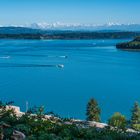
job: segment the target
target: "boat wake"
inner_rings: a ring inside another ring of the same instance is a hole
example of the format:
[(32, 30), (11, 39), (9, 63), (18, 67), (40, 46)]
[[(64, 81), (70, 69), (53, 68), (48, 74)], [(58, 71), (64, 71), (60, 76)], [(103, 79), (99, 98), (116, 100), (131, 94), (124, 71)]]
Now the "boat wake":
[(10, 59), (10, 56), (1, 56), (0, 59)]
[(46, 57), (53, 58), (64, 58), (65, 59), (69, 57), (67, 56), (48, 56)]
[[(30, 57), (28, 56), (35, 57), (42, 57), (55, 58), (60, 58), (67, 59), (69, 57), (66, 55), (59, 55), (61, 56), (57, 55), (47, 55), (39, 54), (41, 55), (35, 54), (12, 54), (15, 56), (19, 56), (17, 57), (22, 56), (23, 56), (27, 57), (25, 56)], [(7, 57), (7, 59), (11, 57), (9, 56), (4, 56), (0, 57), (2, 59), (6, 59)]]
[(29, 68), (34, 67), (41, 67), (39, 68), (44, 67), (53, 67), (60, 68), (64, 68), (64, 65), (62, 64), (55, 64), (57, 65), (49, 64), (20, 64), (8, 63), (10, 64), (6, 63), (0, 63), (0, 68), (4, 68), (15, 67), (25, 67)]

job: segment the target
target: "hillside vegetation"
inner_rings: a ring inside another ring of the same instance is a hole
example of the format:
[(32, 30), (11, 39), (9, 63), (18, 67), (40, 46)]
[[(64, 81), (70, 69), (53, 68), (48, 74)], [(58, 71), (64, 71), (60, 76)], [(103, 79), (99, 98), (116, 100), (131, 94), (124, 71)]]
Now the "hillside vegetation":
[(35, 29), (19, 27), (0, 27), (0, 39), (61, 39), (65, 40), (67, 39), (71, 40), (82, 39), (124, 39), (133, 38), (137, 36), (140, 36), (140, 32), (120, 31), (109, 30), (103, 31), (94, 31), (84, 30), (78, 31), (68, 30), (62, 31), (64, 30), (45, 30)]
[[(52, 113), (51, 114), (49, 118), (44, 112), (44, 108), (42, 107), (30, 109), (28, 112), (24, 113), (19, 112), (17, 113), (12, 106), (8, 103), (9, 104), (0, 103), (0, 140), (139, 140), (140, 138), (139, 130), (140, 130), (139, 122), (140, 118), (140, 109), (138, 103), (135, 103), (135, 104), (132, 110), (132, 117), (130, 121), (127, 121), (125, 116), (120, 113), (116, 113), (109, 119), (108, 124), (109, 125), (104, 125), (100, 123), (94, 121), (100, 121), (100, 115), (101, 111), (96, 100), (92, 99), (88, 102), (87, 107), (87, 121), (83, 121), (63, 118), (56, 116)], [(95, 125), (91, 126), (88, 124), (98, 124), (99, 126)], [(134, 128), (129, 130), (128, 128)]]
[(137, 37), (132, 41), (118, 44), (115, 46), (119, 49), (123, 49), (134, 50), (140, 50), (140, 36), (138, 37)]

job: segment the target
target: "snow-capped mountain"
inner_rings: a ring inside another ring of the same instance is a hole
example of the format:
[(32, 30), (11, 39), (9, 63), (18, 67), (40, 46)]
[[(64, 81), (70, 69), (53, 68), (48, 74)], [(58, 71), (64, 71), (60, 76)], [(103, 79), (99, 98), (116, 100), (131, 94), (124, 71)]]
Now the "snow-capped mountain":
[(48, 23), (34, 23), (27, 26), (34, 29), (41, 29), (46, 30), (44, 29), (64, 30), (121, 30), (125, 31), (123, 30), (128, 31), (140, 31), (140, 24), (124, 24), (114, 23), (110, 23), (102, 25), (86, 24), (68, 24), (58, 22), (50, 24)]
[(50, 23), (52, 24), (46, 23), (34, 23), (30, 25), (29, 26), (29, 27), (37, 29), (60, 29), (64, 30), (71, 29), (69, 30), (74, 29), (85, 29), (91, 27), (93, 27), (93, 25), (79, 24), (68, 24), (57, 22), (55, 23)]
[(140, 31), (140, 24), (124, 24), (114, 23), (110, 23), (102, 25), (88, 24), (68, 24), (59, 22), (53, 23), (49, 23), (43, 22), (45, 23), (37, 23), (21, 25), (11, 25), (3, 26), (1, 25), (0, 27), (13, 27), (20, 28), (18, 27), (27, 28), (35, 29), (48, 30), (75, 30), (73, 31), (82, 30), (98, 31), (102, 30), (100, 31), (110, 31), (108, 30), (113, 31), (111, 30), (116, 31)]

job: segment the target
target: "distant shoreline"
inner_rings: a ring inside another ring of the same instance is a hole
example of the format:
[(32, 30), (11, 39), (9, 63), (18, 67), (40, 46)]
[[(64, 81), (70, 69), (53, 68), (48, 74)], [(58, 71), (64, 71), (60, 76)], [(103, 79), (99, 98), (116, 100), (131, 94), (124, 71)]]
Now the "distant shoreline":
[(9, 27), (1, 27), (0, 30), (0, 39), (17, 39), (42, 40), (47, 40), (51, 39), (55, 40), (59, 39), (60, 40), (84, 40), (101, 39), (130, 39), (134, 38), (138, 36), (140, 36), (140, 32), (131, 31), (133, 32), (127, 31), (92, 31), (68, 31), (50, 30), (40, 30), (27, 28)]
[[(121, 33), (93, 33), (95, 32), (91, 33), (79, 33), (73, 32), (75, 33), (64, 33), (55, 35), (55, 34), (50, 35), (44, 34), (0, 34), (0, 39), (14, 39), (14, 40), (16, 39), (27, 40), (25, 39), (30, 40), (51, 40), (49, 39), (54, 40), (88, 40), (101, 39), (105, 39), (103, 40), (108, 39), (131, 39), (135, 37), (135, 35), (131, 34), (132, 33), (127, 33), (127, 35), (123, 35), (122, 31)], [(136, 35), (139, 36), (140, 36), (140, 34)], [(125, 31), (124, 34), (126, 33)]]

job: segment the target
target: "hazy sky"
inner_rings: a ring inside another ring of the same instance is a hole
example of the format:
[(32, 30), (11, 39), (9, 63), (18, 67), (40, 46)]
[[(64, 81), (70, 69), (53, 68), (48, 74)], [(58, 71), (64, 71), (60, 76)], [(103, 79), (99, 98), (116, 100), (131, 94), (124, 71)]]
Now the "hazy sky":
[(140, 23), (140, 0), (0, 0), (0, 23), (1, 25), (6, 24), (21, 24), (39, 22), (47, 22), (51, 23), (54, 22), (75, 23), (83, 23), (104, 24), (109, 22), (130, 23)]

